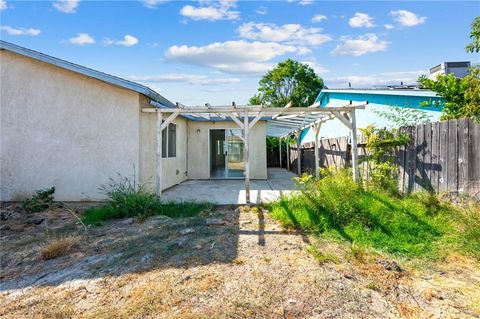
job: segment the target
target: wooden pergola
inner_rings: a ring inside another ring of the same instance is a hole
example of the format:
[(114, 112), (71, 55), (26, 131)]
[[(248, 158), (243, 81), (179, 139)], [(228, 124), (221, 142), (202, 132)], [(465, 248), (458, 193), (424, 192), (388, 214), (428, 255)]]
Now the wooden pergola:
[[(157, 113), (156, 146), (156, 194), (161, 197), (162, 189), (162, 132), (179, 115), (192, 120), (203, 120), (230, 119), (238, 125), (243, 131), (245, 172), (245, 179), (246, 203), (250, 204), (250, 175), (249, 132), (259, 120), (267, 120), (267, 135), (280, 138), (285, 138), (293, 134), (297, 137), (297, 145), (300, 146), (300, 133), (307, 128), (312, 128), (315, 136), (315, 170), (318, 177), (319, 153), (318, 155), (318, 138), (321, 126), (325, 122), (333, 119), (337, 119), (350, 130), (352, 143), (352, 157), (353, 177), (355, 181), (359, 180), (358, 164), (357, 133), (355, 111), (359, 109), (364, 109), (368, 102), (351, 103), (340, 107), (320, 107), (319, 102), (307, 107), (292, 107), (290, 103), (282, 108), (266, 107), (262, 105), (236, 105), (234, 102), (230, 105), (212, 106), (208, 103), (203, 106), (185, 106), (178, 103), (175, 108), (165, 106), (152, 100), (151, 104), (154, 107), (143, 108), (141, 112), (152, 112)], [(298, 152), (297, 169), (300, 175), (300, 152)]]

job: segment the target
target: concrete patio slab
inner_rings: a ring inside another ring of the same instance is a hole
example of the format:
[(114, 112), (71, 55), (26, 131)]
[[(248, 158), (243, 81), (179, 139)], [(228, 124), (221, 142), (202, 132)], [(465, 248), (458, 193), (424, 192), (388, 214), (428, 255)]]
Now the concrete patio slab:
[[(236, 204), (245, 204), (245, 185), (244, 180), (188, 180), (169, 189), (162, 194), (162, 199), (166, 201), (206, 201), (221, 205)], [(281, 195), (289, 194), (297, 188), (292, 179), (296, 174), (280, 168), (268, 168), (268, 180), (251, 180), (250, 184), (251, 190), (251, 202), (257, 204), (263, 202), (268, 202), (277, 199)]]

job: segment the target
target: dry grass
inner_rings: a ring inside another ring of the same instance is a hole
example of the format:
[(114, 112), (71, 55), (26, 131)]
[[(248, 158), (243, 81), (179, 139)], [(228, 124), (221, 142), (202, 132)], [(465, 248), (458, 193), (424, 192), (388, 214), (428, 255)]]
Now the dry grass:
[(40, 250), (40, 259), (45, 260), (53, 259), (62, 256), (67, 255), (71, 251), (74, 246), (78, 244), (80, 238), (76, 237), (66, 237), (64, 238), (56, 239), (52, 240), (45, 246)]

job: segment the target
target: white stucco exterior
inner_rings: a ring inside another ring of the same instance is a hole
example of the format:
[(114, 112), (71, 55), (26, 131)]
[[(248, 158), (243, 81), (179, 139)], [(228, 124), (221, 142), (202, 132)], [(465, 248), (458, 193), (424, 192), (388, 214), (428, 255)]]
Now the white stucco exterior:
[[(99, 188), (111, 179), (120, 175), (131, 178), (135, 175), (137, 182), (147, 185), (150, 190), (155, 191), (156, 159), (156, 113), (142, 113), (141, 109), (150, 106), (150, 98), (132, 90), (116, 86), (88, 76), (6, 50), (0, 50), (0, 201), (20, 201), (32, 195), (35, 190), (56, 186), (55, 199), (61, 201), (95, 201), (105, 199)], [(199, 122), (177, 117), (173, 122), (176, 126), (176, 158), (163, 158), (162, 188), (167, 189), (188, 179), (209, 179), (209, 129), (238, 128), (234, 122)], [(250, 132), (251, 179), (267, 179), (266, 156), (266, 124), (260, 120)]]

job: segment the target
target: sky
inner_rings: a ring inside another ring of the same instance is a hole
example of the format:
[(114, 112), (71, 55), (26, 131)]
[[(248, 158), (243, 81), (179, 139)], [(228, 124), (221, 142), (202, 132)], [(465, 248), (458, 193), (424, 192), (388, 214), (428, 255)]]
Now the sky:
[(277, 1), (173, 1), (163, 0), (107, 1), (66, 0), (58, 1), (20, 1), (0, 0), (0, 39), (91, 68), (147, 85), (172, 101), (188, 105), (246, 103), (256, 92), (260, 78), (282, 60), (290, 58), (309, 64), (330, 88), (348, 87), (349, 81), (355, 89), (386, 84), (414, 83), (418, 76), (427, 73), (429, 68), (446, 61), (480, 61), (480, 56), (464, 52), (465, 45), (469, 43), (470, 25), (474, 18), (480, 15), (480, 1), (403, 1), (323, 1), (301, 0)]

